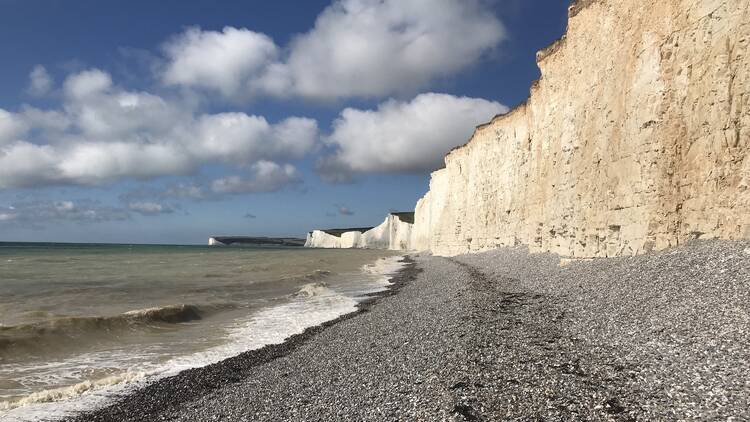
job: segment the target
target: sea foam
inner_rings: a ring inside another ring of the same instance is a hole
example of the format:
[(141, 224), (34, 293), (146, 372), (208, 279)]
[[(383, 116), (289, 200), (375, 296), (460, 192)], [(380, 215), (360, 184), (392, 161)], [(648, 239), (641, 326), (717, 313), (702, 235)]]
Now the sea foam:
[[(321, 281), (304, 284), (283, 303), (261, 309), (251, 314), (247, 318), (234, 320), (226, 329), (228, 334), (226, 343), (190, 355), (175, 357), (156, 365), (140, 365), (138, 370), (128, 370), (68, 386), (40, 391), (13, 401), (0, 402), (0, 415), (3, 421), (24, 421), (60, 418), (107, 405), (114, 397), (144, 386), (161, 378), (174, 375), (184, 370), (208, 365), (269, 344), (279, 344), (292, 335), (302, 333), (306, 328), (318, 325), (356, 310), (358, 301), (364, 295), (387, 289), (389, 277), (401, 267), (400, 256), (378, 259), (378, 260), (361, 268), (366, 278), (354, 288), (336, 289)], [(201, 311), (186, 305), (176, 305), (167, 307), (142, 309), (124, 313), (121, 317), (135, 319), (180, 321), (184, 313), (200, 315)], [(331, 273), (320, 270), (308, 279), (319, 279)]]

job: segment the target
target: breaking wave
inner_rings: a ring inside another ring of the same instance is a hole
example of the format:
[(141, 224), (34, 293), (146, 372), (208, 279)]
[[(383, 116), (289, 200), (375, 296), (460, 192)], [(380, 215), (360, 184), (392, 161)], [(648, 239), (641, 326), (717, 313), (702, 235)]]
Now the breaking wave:
[(59, 317), (41, 322), (11, 326), (0, 326), (0, 357), (11, 358), (18, 353), (23, 353), (41, 347), (58, 347), (66, 344), (79, 345), (116, 336), (124, 331), (135, 331), (165, 324), (178, 324), (198, 320), (223, 308), (231, 308), (231, 304), (201, 306), (186, 304), (175, 304), (166, 306), (135, 310), (112, 316), (91, 316)]
[(327, 295), (331, 296), (337, 294), (330, 289), (326, 283), (320, 282), (310, 283), (303, 286), (295, 293), (294, 292), (293, 297), (304, 298), (308, 298), (322, 296)]
[(43, 403), (48, 403), (63, 400), (80, 396), (84, 393), (104, 387), (111, 386), (123, 383), (137, 381), (143, 379), (148, 374), (141, 372), (124, 372), (124, 373), (108, 376), (100, 379), (92, 380), (88, 380), (69, 386), (44, 390), (36, 392), (17, 400), (6, 402), (0, 402), (0, 409), (5, 411), (32, 404)]
[[(35, 383), (40, 376), (48, 376), (47, 387), (30, 393), (20, 390), (0, 400), (0, 420), (36, 420), (71, 415), (80, 410), (90, 409), (108, 402), (118, 394), (186, 369), (207, 365), (268, 344), (279, 344), (291, 335), (301, 333), (306, 329), (355, 310), (361, 295), (387, 288), (387, 277), (398, 265), (395, 257), (362, 267), (365, 274), (308, 269), (289, 277), (282, 277), (272, 281), (252, 284), (258, 293), (275, 286), (279, 294), (259, 306), (233, 303), (217, 304), (181, 304), (135, 310), (111, 316), (74, 317), (49, 313), (25, 316), (46, 319), (37, 323), (0, 327), (0, 364), (22, 368), (32, 365), (30, 354), (42, 358), (41, 363), (65, 363), (60, 368), (47, 370), (28, 378)], [(144, 350), (110, 347), (118, 342), (127, 345), (135, 338), (168, 336), (165, 331), (178, 328), (181, 324), (207, 319), (199, 324), (191, 324), (174, 333), (176, 338), (189, 337), (197, 327), (216, 325), (223, 332), (217, 341), (206, 342), (204, 347), (193, 346), (183, 353), (174, 351), (168, 360), (138, 357)], [(223, 286), (212, 284), (189, 286), (212, 292), (217, 289), (227, 301), (241, 300), (234, 293), (249, 286), (230, 284)], [(87, 369), (102, 370), (96, 374), (86, 373)], [(212, 318), (207, 317), (225, 310), (229, 311)], [(107, 342), (101, 348), (97, 342)], [(116, 348), (118, 355), (111, 354)]]

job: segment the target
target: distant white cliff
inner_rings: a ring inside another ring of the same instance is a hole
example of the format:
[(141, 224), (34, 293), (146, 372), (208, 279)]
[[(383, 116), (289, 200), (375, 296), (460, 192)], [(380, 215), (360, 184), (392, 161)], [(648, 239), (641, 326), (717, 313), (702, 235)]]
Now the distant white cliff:
[(208, 245), (211, 246), (224, 246), (225, 244), (219, 241), (215, 238), (214, 237), (210, 237), (208, 241)]
[(413, 213), (390, 213), (382, 223), (374, 228), (351, 229), (316, 230), (308, 233), (305, 246), (319, 248), (352, 248), (375, 249), (406, 250), (412, 249), (412, 239)]
[(281, 238), (263, 237), (241, 236), (211, 236), (208, 241), (208, 246), (228, 246), (232, 245), (259, 246), (273, 246), (296, 247), (300, 247), (304, 245), (305, 241), (304, 239), (296, 238)]

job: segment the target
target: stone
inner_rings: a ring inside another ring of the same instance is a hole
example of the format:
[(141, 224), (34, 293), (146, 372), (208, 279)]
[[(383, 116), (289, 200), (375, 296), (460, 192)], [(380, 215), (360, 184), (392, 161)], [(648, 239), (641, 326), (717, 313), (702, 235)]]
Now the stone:
[(750, 86), (750, 13), (746, 0), (667, 0), (656, 2), (633, 0), (579, 0), (571, 6), (567, 34), (559, 41), (536, 55), (542, 76), (532, 87), (529, 100), (509, 113), (478, 127), (468, 143), (446, 155), (444, 168), (432, 173), (429, 192), (418, 202), (407, 249), (428, 250), (438, 255), (454, 255), (506, 246), (527, 245), (532, 252), (554, 252), (564, 257), (581, 258), (633, 255), (680, 245), (699, 235), (701, 239), (739, 239), (747, 236), (750, 223)]
[(315, 230), (309, 233), (305, 243), (305, 247), (328, 248), (357, 248), (403, 250), (411, 250), (411, 233), (413, 225), (407, 221), (403, 221), (404, 215), (409, 213), (390, 213), (381, 224), (364, 232), (356, 231), (347, 231), (338, 236), (332, 235), (321, 230)]

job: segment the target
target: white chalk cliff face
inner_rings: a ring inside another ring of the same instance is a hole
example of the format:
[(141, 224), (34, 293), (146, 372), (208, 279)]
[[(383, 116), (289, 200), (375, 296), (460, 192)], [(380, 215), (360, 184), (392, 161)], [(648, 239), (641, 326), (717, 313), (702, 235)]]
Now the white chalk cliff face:
[(224, 244), (213, 237), (210, 237), (208, 241), (208, 245), (211, 246), (223, 246)]
[(321, 230), (314, 230), (308, 233), (306, 239), (305, 247), (324, 248), (342, 248), (341, 238), (336, 236), (331, 235)]
[(446, 167), (433, 173), (429, 192), (417, 203), (415, 223), (405, 247), (446, 255), (478, 251), (502, 246), (527, 245), (533, 251), (551, 251), (567, 257), (597, 257), (635, 254), (670, 247), (696, 237), (733, 239), (750, 237), (750, 43), (750, 7), (747, 0), (580, 0), (571, 6), (568, 33), (561, 41), (537, 54), (542, 78), (532, 86), (530, 99), (512, 112), (478, 128), (469, 142), (446, 156)]
[(364, 232), (352, 231), (342, 233), (340, 237), (329, 234), (321, 230), (315, 230), (308, 233), (305, 245), (306, 247), (329, 248), (357, 248), (403, 250), (411, 250), (411, 242), (412, 224), (402, 221), (397, 215), (389, 214), (384, 221), (378, 226)]

